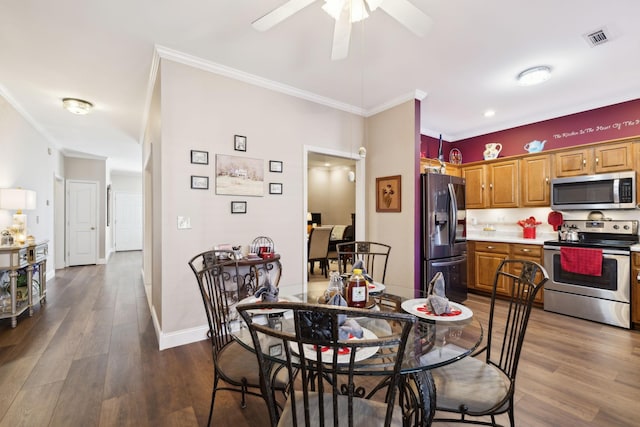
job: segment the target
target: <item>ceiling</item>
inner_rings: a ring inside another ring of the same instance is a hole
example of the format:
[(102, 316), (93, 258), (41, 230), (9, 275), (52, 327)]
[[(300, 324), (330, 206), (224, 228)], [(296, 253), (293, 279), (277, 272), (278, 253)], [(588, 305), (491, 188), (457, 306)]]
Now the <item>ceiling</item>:
[[(640, 98), (640, 24), (640, 2), (636, 0), (540, 0), (533, 2), (506, 0), (409, 0), (434, 20), (427, 37), (417, 37), (380, 9), (352, 29), (349, 57), (340, 61), (330, 61), (334, 22), (321, 8), (323, 1), (319, 0), (265, 33), (255, 30), (250, 23), (282, 4), (286, 0), (135, 0), (67, 0), (60, 2), (35, 0), (1, 1), (0, 11), (0, 93), (65, 155), (107, 157), (115, 170), (140, 171), (140, 141), (145, 118), (150, 73), (156, 45), (194, 57), (237, 74), (246, 73), (277, 83), (291, 93), (367, 115), (377, 112), (418, 95), (423, 96), (421, 124), (422, 133), (452, 141), (572, 113)], [(553, 78), (537, 87), (519, 87), (514, 78), (523, 69), (540, 64), (553, 67)], [(63, 97), (79, 97), (95, 103), (94, 111), (86, 116), (75, 116), (60, 108)], [(604, 28), (610, 41), (593, 48), (582, 35)], [(491, 108), (497, 113), (488, 119), (482, 113)]]

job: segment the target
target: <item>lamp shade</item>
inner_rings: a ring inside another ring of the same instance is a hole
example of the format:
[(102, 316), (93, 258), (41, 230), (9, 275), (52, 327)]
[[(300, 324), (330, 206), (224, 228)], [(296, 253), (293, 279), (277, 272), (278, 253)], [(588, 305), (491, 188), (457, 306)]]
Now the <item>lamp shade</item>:
[(15, 189), (0, 189), (0, 209), (19, 210), (17, 211), (36, 209), (36, 195), (35, 191), (18, 188)]

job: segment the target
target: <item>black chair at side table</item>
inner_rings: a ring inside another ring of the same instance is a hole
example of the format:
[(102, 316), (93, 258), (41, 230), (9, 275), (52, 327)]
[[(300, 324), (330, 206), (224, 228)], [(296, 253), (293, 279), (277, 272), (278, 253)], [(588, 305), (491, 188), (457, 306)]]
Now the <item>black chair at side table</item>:
[[(246, 394), (262, 397), (260, 390), (260, 371), (254, 354), (236, 342), (231, 334), (231, 325), (234, 320), (239, 325), (235, 304), (245, 296), (238, 287), (242, 281), (237, 262), (232, 251), (213, 250), (203, 252), (193, 257), (188, 263), (196, 277), (204, 305), (209, 327), (208, 337), (211, 342), (214, 370), (214, 375), (208, 425), (212, 424), (214, 404), (217, 390), (227, 390), (241, 393), (241, 408), (246, 407)], [(274, 368), (273, 391), (285, 391), (287, 379), (284, 371)], [(229, 386), (219, 386), (220, 379)]]
[[(468, 357), (457, 362), (431, 371), (436, 387), (436, 410), (459, 414), (459, 418), (437, 418), (433, 421), (459, 422), (475, 424), (496, 426), (495, 416), (507, 412), (511, 426), (515, 426), (514, 413), (514, 399), (516, 375), (522, 347), (530, 314), (535, 297), (548, 279), (548, 275), (544, 267), (532, 261), (514, 260), (506, 259), (500, 264), (495, 275), (491, 300), (487, 340), (486, 346), (477, 352), (474, 356), (484, 352), (484, 358)], [(495, 318), (497, 286), (507, 286), (511, 296), (507, 302), (507, 314), (500, 313), (500, 319), (504, 314), (505, 324), (498, 324)], [(491, 422), (466, 418), (466, 416), (478, 417), (491, 416)]]
[[(268, 404), (271, 426), (285, 427), (292, 426), (360, 426), (403, 426), (402, 402), (396, 399), (403, 378), (400, 372), (408, 336), (416, 320), (413, 315), (325, 305), (296, 303), (263, 303), (237, 307), (238, 311), (247, 324), (251, 334), (259, 365), (263, 368), (270, 359), (269, 355), (277, 355), (279, 360), (286, 360), (286, 367), (292, 380), (288, 389), (288, 397), (281, 414), (272, 393), (272, 377), (267, 369), (262, 370), (262, 392)], [(339, 322), (345, 315), (360, 318), (369, 317), (377, 322), (391, 321), (396, 326), (380, 337), (365, 335), (363, 340), (340, 338)], [(277, 328), (255, 322), (250, 312), (270, 308), (291, 310), (293, 326), (286, 328)], [(364, 378), (363, 368), (385, 369), (385, 385), (384, 396), (367, 398), (357, 380)], [(372, 350), (371, 357), (357, 363), (357, 355), (364, 354)]]

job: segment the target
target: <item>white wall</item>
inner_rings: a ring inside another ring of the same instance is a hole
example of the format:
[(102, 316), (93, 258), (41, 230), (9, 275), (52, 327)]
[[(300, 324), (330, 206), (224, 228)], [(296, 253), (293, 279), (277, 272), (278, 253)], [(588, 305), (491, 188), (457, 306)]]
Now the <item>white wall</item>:
[(308, 212), (322, 213), (322, 223), (325, 225), (351, 225), (351, 214), (355, 212), (355, 182), (348, 181), (348, 174), (349, 170), (354, 171), (354, 168), (347, 169), (343, 167), (330, 168), (324, 167), (311, 167), (308, 171)]
[[(162, 276), (153, 280), (154, 306), (162, 330), (161, 345), (164, 337), (204, 325), (205, 319), (203, 310), (194, 309), (202, 304), (193, 275), (186, 263), (192, 256), (221, 243), (241, 244), (245, 250), (256, 236), (269, 236), (274, 240), (277, 252), (281, 254), (284, 267), (280, 286), (301, 287), (305, 275), (304, 266), (306, 213), (302, 187), (304, 156), (303, 147), (307, 145), (347, 152), (357, 150), (362, 140), (362, 118), (345, 112), (162, 59), (161, 64), (161, 144), (153, 143), (153, 170), (154, 222), (162, 232), (160, 247), (154, 246), (153, 264), (159, 267)], [(267, 190), (263, 197), (215, 195), (215, 154), (235, 155), (264, 160), (266, 182), (283, 182), (283, 195), (269, 195)], [(209, 151), (210, 165), (190, 165), (189, 154), (192, 149)], [(209, 176), (210, 190), (190, 190), (190, 175)], [(248, 202), (248, 213), (243, 215), (230, 215), (231, 200), (243, 200)], [(247, 152), (233, 151), (233, 138), (235, 134), (247, 136)], [(283, 173), (268, 173), (268, 160), (283, 161)], [(192, 229), (177, 230), (178, 215), (190, 217)], [(154, 300), (157, 286), (161, 287), (161, 302)]]
[[(416, 185), (418, 181), (419, 159), (419, 102), (412, 100), (368, 118), (367, 123), (367, 171), (371, 171), (367, 177), (367, 230), (368, 240), (389, 244), (392, 248), (390, 254), (386, 277), (386, 284), (389, 292), (408, 297), (414, 297), (414, 284), (420, 273), (416, 266), (417, 248), (415, 243), (416, 235), (416, 210), (420, 202), (416, 198)], [(401, 174), (401, 212), (390, 212), (380, 213), (376, 212), (376, 196), (375, 192), (376, 178)]]
[[(9, 188), (20, 187), (36, 191), (37, 209), (30, 211), (26, 211), (28, 232), (36, 237), (37, 241), (49, 240), (48, 275), (49, 279), (55, 275), (54, 226), (53, 216), (54, 210), (54, 175), (62, 176), (64, 172), (64, 160), (57, 150), (0, 95), (0, 152), (2, 152), (2, 163), (0, 169), (0, 188)], [(0, 230), (12, 224), (12, 216), (15, 212), (0, 209)]]

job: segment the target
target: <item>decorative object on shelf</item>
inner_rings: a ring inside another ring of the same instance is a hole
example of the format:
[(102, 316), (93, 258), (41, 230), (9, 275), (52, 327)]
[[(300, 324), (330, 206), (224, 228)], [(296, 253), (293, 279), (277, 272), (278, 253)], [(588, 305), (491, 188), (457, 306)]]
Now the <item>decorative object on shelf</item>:
[(207, 190), (209, 187), (209, 177), (205, 176), (191, 176), (191, 187), (192, 189), (196, 189)]
[(283, 184), (281, 183), (270, 183), (269, 186), (269, 194), (283, 195)]
[(245, 201), (232, 201), (231, 204), (231, 213), (234, 214), (246, 214), (247, 212), (247, 202)]
[(252, 196), (264, 196), (264, 160), (235, 156), (216, 154), (216, 194), (221, 195)]
[(269, 172), (282, 173), (283, 171), (283, 162), (281, 161), (270, 160), (269, 163)]
[(544, 149), (544, 145), (546, 142), (546, 140), (543, 141), (535, 140), (524, 145), (524, 149), (530, 153), (535, 153), (540, 152)]
[(499, 143), (487, 143), (489, 144), (485, 144), (485, 151), (483, 152), (484, 160), (488, 160), (495, 159), (497, 158), (502, 149), (502, 145)]
[(461, 152), (458, 148), (454, 148), (450, 150), (449, 157), (449, 163), (456, 165), (458, 165), (462, 164), (462, 154)]
[(238, 135), (234, 135), (234, 150), (237, 151), (241, 151), (246, 152), (247, 150), (247, 138), (246, 136)]
[(11, 227), (13, 231), (14, 243), (24, 244), (26, 239), (26, 230), (27, 218), (25, 214), (23, 214), (22, 210), (32, 210), (36, 208), (36, 195), (35, 191), (18, 188), (12, 189), (6, 188), (4, 189), (0, 189), (0, 209), (16, 210), (16, 212), (13, 216), (13, 223)]
[(1, 236), (0, 245), (3, 246), (13, 246), (14, 242), (14, 238), (9, 229), (6, 229), (1, 232)]
[(442, 150), (442, 135), (441, 133), (439, 137), (438, 156), (438, 160), (441, 162), (445, 161), (444, 160), (444, 158)]
[(254, 253), (263, 258), (268, 258), (272, 257), (275, 252), (275, 248), (273, 240), (271, 238), (264, 236), (260, 236), (255, 238), (252, 242), (250, 246), (250, 253)]
[(208, 165), (209, 163), (209, 159), (208, 152), (206, 151), (191, 150), (191, 163), (193, 164), (197, 164)]
[(396, 176), (391, 176), (376, 178), (376, 212), (401, 212), (401, 175), (394, 175)]
[(541, 221), (538, 221), (532, 216), (528, 218), (523, 220), (519, 220), (517, 223), (523, 228), (523, 237), (525, 238), (536, 239), (536, 227), (542, 223)]

